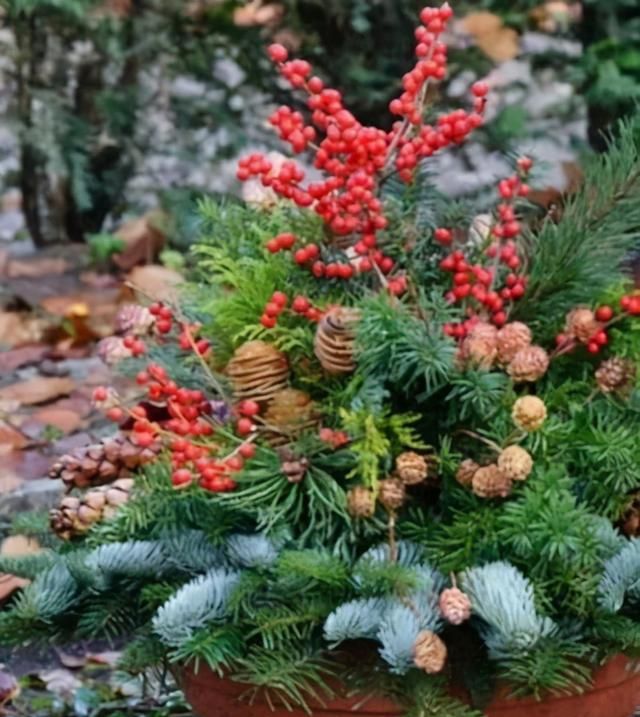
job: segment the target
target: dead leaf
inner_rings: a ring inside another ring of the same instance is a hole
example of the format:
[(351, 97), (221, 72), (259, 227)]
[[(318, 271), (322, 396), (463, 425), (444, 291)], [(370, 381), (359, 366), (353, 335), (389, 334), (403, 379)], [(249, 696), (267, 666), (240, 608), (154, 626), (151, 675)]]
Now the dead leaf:
[(0, 494), (5, 493), (20, 487), (25, 480), (32, 480), (41, 478), (47, 475), (53, 459), (36, 450), (21, 450), (19, 451), (12, 451), (3, 455), (0, 464)]
[(44, 357), (48, 349), (45, 345), (31, 345), (25, 346), (0, 353), (0, 374), (8, 374), (24, 366), (39, 363)]
[(111, 667), (116, 667), (122, 656), (122, 652), (118, 651), (106, 651), (99, 653), (91, 653), (87, 655), (87, 660), (90, 662)]
[(183, 276), (176, 271), (160, 265), (149, 265), (134, 268), (127, 276), (127, 283), (131, 286), (138, 301), (142, 301), (150, 299), (154, 300), (175, 301), (177, 297), (177, 286), (185, 281)]
[(261, 26), (273, 26), (278, 24), (281, 20), (285, 11), (284, 6), (274, 3), (264, 4), (263, 0), (252, 0), (245, 5), (239, 7), (234, 10), (233, 19), (235, 24), (240, 27)]
[(4, 421), (0, 420), (0, 454), (6, 451), (1, 450), (4, 449), (8, 446), (10, 450), (18, 449), (17, 450), (24, 448), (29, 443), (23, 434), (12, 427)]
[(123, 251), (113, 256), (113, 261), (116, 266), (123, 271), (128, 271), (139, 265), (152, 263), (157, 257), (165, 244), (166, 238), (160, 227), (165, 219), (164, 213), (159, 211), (153, 211), (139, 218), (128, 221), (119, 228), (115, 235), (125, 243), (125, 247)]
[(35, 405), (48, 402), (58, 397), (70, 394), (76, 387), (76, 382), (69, 378), (45, 377), (38, 376), (31, 379), (15, 383), (0, 389), (0, 400), (14, 400), (18, 401), (23, 405)]
[(52, 406), (43, 409), (35, 413), (30, 417), (29, 421), (33, 421), (42, 425), (43, 429), (50, 426), (62, 432), (62, 434), (67, 435), (74, 432), (83, 426), (83, 421), (79, 415), (72, 410)]
[(45, 685), (47, 690), (57, 695), (67, 697), (71, 697), (75, 691), (82, 687), (82, 682), (72, 673), (67, 669), (59, 668), (40, 672), (37, 676)]
[(44, 257), (25, 260), (11, 259), (6, 272), (9, 278), (39, 278), (54, 274), (63, 274), (70, 270), (71, 266), (69, 262), (62, 258), (48, 257)]
[(23, 535), (15, 535), (5, 538), (0, 547), (0, 555), (7, 557), (19, 557), (38, 553), (42, 551), (42, 547), (36, 538)]
[(488, 57), (497, 62), (502, 62), (512, 59), (517, 56), (520, 50), (518, 33), (511, 28), (505, 27), (501, 18), (490, 12), (481, 11), (470, 13), (461, 20), (460, 25), (465, 33), (473, 36), (478, 46)]
[(0, 574), (0, 603), (5, 601), (18, 590), (27, 586), (30, 582), (29, 580), (12, 575), (4, 574)]
[(68, 653), (58, 649), (56, 649), (56, 653), (61, 664), (65, 667), (71, 669), (78, 669), (84, 667), (87, 663), (87, 655), (79, 655)]
[(94, 289), (103, 289), (116, 288), (119, 283), (117, 278), (110, 274), (98, 273), (94, 271), (88, 271), (80, 273), (79, 277), (80, 281), (87, 286)]
[(0, 345), (4, 345), (10, 348), (16, 347), (28, 343), (38, 343), (40, 340), (46, 327), (46, 322), (26, 312), (0, 312)]

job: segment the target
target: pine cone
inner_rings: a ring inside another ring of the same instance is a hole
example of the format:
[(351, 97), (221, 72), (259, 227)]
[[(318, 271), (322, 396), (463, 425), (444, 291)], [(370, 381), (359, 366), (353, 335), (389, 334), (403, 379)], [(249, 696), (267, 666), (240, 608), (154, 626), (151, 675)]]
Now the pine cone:
[(82, 489), (111, 483), (120, 478), (125, 478), (141, 466), (156, 459), (162, 445), (158, 442), (143, 448), (132, 442), (126, 434), (118, 433), (113, 437), (104, 439), (99, 443), (80, 448), (59, 458), (50, 469), (49, 475), (50, 479), (62, 479), (68, 491), (74, 487)]
[(146, 307), (136, 304), (128, 304), (121, 307), (116, 316), (116, 328), (119, 333), (141, 336), (147, 334), (155, 322), (155, 318)]
[(305, 431), (313, 429), (317, 427), (319, 419), (315, 404), (307, 393), (294, 389), (287, 388), (279, 391), (273, 395), (264, 414), (264, 420), (268, 427), (272, 427), (278, 430), (267, 434), (267, 438), (272, 445), (277, 445), (288, 442)]
[(484, 322), (480, 322), (473, 327), (463, 342), (461, 348), (461, 356), (465, 363), (485, 369), (490, 369), (496, 359), (498, 350), (498, 330), (494, 325)]
[(455, 586), (454, 588), (444, 590), (440, 595), (439, 602), (440, 611), (443, 617), (452, 625), (460, 625), (471, 617), (471, 602), (468, 596)]
[(65, 496), (60, 503), (59, 507), (50, 511), (50, 524), (53, 531), (61, 538), (66, 540), (83, 535), (97, 522), (111, 518), (121, 505), (125, 504), (129, 499), (134, 482), (132, 479), (120, 479), (111, 485), (95, 488), (87, 492), (81, 499), (74, 496)]
[(355, 309), (340, 307), (335, 307), (324, 315), (318, 325), (314, 345), (315, 353), (323, 368), (328, 372), (334, 374), (351, 373), (355, 368), (354, 356), (355, 326), (360, 318), (360, 312)]
[(465, 459), (459, 466), (455, 476), (456, 480), (463, 486), (467, 487), (471, 487), (475, 473), (480, 467), (478, 463), (471, 459)]
[(495, 498), (499, 497), (504, 498), (510, 494), (512, 486), (512, 481), (499, 468), (496, 464), (491, 464), (477, 470), (473, 478), (472, 485), (473, 492), (480, 497), (485, 498)]
[(298, 483), (303, 480), (309, 467), (309, 460), (304, 457), (299, 457), (287, 446), (283, 446), (277, 451), (281, 461), (281, 470), (290, 483)]
[(347, 496), (347, 508), (350, 515), (355, 518), (369, 518), (373, 516), (376, 504), (375, 497), (372, 491), (364, 486), (356, 486), (348, 491)]
[(429, 471), (429, 465), (425, 456), (420, 455), (414, 452), (404, 452), (397, 456), (395, 464), (396, 468), (396, 473), (405, 485), (412, 485), (420, 483), (428, 477)]
[(447, 654), (447, 650), (446, 646), (440, 638), (434, 633), (428, 630), (424, 630), (419, 633), (414, 644), (414, 664), (419, 668), (430, 674), (436, 674), (442, 671), (446, 662)]
[(523, 396), (515, 401), (512, 410), (512, 418), (517, 427), (528, 432), (532, 432), (538, 430), (543, 424), (547, 415), (547, 410), (543, 401), (539, 398), (535, 396)]
[(497, 342), (498, 361), (503, 365), (508, 365), (519, 351), (531, 345), (532, 337), (531, 331), (526, 324), (519, 322), (513, 322), (506, 325), (498, 331)]
[(511, 445), (503, 450), (498, 457), (497, 465), (507, 478), (513, 481), (523, 481), (527, 479), (533, 468), (533, 460), (529, 453), (523, 448), (517, 445)]
[(630, 498), (621, 515), (620, 526), (623, 533), (629, 537), (640, 537), (640, 492), (636, 492), (630, 496)]
[(636, 367), (634, 363), (627, 359), (617, 357), (613, 357), (603, 362), (597, 370), (595, 375), (598, 386), (603, 393), (616, 393), (622, 395), (628, 394), (632, 389), (635, 383), (636, 377)]
[(587, 308), (577, 308), (567, 314), (565, 328), (565, 333), (583, 343), (588, 343), (591, 339), (600, 329), (601, 325), (597, 320), (594, 312)]
[(406, 491), (405, 484), (398, 478), (387, 478), (379, 482), (379, 492), (378, 497), (382, 505), (389, 511), (395, 511), (402, 507), (406, 498)]
[(509, 374), (516, 383), (523, 382), (534, 382), (541, 378), (546, 372), (548, 368), (550, 359), (547, 353), (542, 347), (536, 346), (529, 346), (517, 352), (513, 359), (509, 364), (507, 370)]
[(261, 341), (250, 341), (240, 346), (235, 352), (227, 366), (226, 371), (232, 383), (235, 397), (238, 401), (247, 399), (263, 402), (269, 400), (278, 392), (286, 388), (289, 375), (289, 369), (286, 356), (271, 344)]
[(121, 361), (132, 357), (133, 355), (130, 349), (124, 345), (124, 338), (117, 336), (110, 336), (100, 340), (97, 345), (96, 350), (98, 357), (109, 366), (115, 365)]

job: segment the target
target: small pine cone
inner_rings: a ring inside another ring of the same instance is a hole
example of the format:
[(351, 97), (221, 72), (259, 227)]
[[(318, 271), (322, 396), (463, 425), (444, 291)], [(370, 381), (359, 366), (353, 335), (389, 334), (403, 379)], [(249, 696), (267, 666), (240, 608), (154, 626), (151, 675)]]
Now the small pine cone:
[(497, 464), (500, 470), (504, 473), (506, 477), (513, 481), (523, 481), (528, 478), (533, 468), (533, 460), (530, 454), (523, 448), (517, 445), (511, 445), (503, 450), (500, 454), (498, 458)]
[(428, 630), (425, 630), (420, 632), (416, 638), (414, 645), (414, 664), (428, 674), (436, 674), (442, 671), (446, 662), (447, 656), (447, 648), (443, 641), (434, 633)]
[(603, 393), (616, 393), (623, 395), (629, 393), (635, 384), (636, 374), (636, 367), (634, 363), (627, 359), (617, 357), (613, 357), (603, 362), (597, 370), (595, 375), (598, 386)]
[(473, 492), (480, 497), (485, 498), (505, 498), (510, 494), (512, 486), (512, 481), (499, 468), (496, 464), (491, 464), (477, 470), (473, 478), (472, 485)]
[(525, 431), (530, 432), (538, 430), (543, 424), (547, 416), (547, 410), (543, 401), (539, 398), (535, 396), (523, 396), (515, 401), (512, 410), (512, 418), (517, 427)]
[(490, 369), (496, 359), (498, 351), (498, 330), (494, 325), (484, 322), (480, 322), (473, 327), (463, 342), (461, 348), (461, 357), (464, 361), (464, 363), (486, 369)]
[(536, 346), (529, 346), (517, 352), (513, 359), (509, 364), (507, 370), (509, 374), (516, 383), (525, 382), (534, 382), (541, 378), (546, 372), (548, 368), (550, 359), (548, 354), (542, 347)]
[(140, 336), (147, 334), (155, 322), (155, 318), (146, 307), (136, 304), (126, 304), (121, 307), (116, 316), (116, 328), (119, 333)]
[(277, 430), (267, 434), (267, 438), (272, 445), (287, 443), (305, 431), (315, 429), (319, 422), (319, 416), (315, 404), (307, 393), (296, 389), (286, 388), (275, 393), (269, 403), (263, 417), (267, 427), (271, 426)]
[(398, 478), (388, 478), (379, 482), (379, 492), (378, 497), (382, 505), (389, 511), (394, 511), (399, 509), (404, 503), (406, 499), (406, 491), (405, 484)]
[(305, 457), (297, 460), (285, 461), (281, 462), (281, 469), (289, 483), (300, 483), (304, 478), (309, 467), (309, 461)]
[(429, 463), (425, 457), (414, 452), (407, 451), (397, 456), (395, 464), (396, 468), (396, 473), (405, 485), (412, 485), (420, 483), (428, 477), (429, 473)]
[(526, 324), (519, 322), (513, 322), (507, 324), (498, 331), (497, 342), (498, 361), (503, 365), (508, 365), (519, 351), (531, 345), (532, 337), (531, 331)]
[(134, 482), (132, 479), (121, 479), (111, 485), (95, 488), (89, 491), (81, 498), (73, 496), (65, 496), (58, 507), (50, 511), (50, 524), (52, 529), (61, 539), (68, 540), (83, 535), (97, 522), (111, 518), (116, 513), (120, 506), (124, 505), (129, 499)]
[(351, 516), (355, 518), (368, 518), (372, 517), (375, 511), (375, 497), (372, 491), (364, 486), (356, 486), (348, 491), (347, 496), (347, 509)]
[(460, 465), (455, 475), (457, 482), (466, 487), (471, 487), (475, 473), (480, 467), (478, 463), (471, 459), (464, 459)]
[(97, 345), (96, 351), (99, 358), (109, 366), (113, 366), (125, 359), (131, 358), (133, 355), (130, 349), (124, 345), (124, 338), (117, 336), (110, 336), (100, 340)]
[(325, 314), (318, 324), (314, 345), (315, 353), (325, 371), (334, 374), (351, 373), (355, 368), (354, 354), (355, 334), (355, 327), (360, 318), (359, 310), (342, 307), (334, 307)]
[(588, 343), (591, 339), (600, 330), (601, 325), (597, 320), (593, 311), (587, 308), (577, 308), (567, 314), (565, 328), (565, 333), (583, 343)]
[(256, 340), (244, 343), (236, 351), (226, 367), (226, 372), (230, 379), (233, 387), (235, 397), (238, 401), (243, 400), (254, 400), (260, 402), (269, 401), (277, 392), (286, 388), (289, 376), (289, 368), (286, 356), (274, 346), (268, 343)]
[(468, 596), (455, 586), (454, 588), (444, 590), (441, 594), (439, 600), (439, 605), (442, 616), (452, 625), (460, 625), (471, 617), (471, 602)]

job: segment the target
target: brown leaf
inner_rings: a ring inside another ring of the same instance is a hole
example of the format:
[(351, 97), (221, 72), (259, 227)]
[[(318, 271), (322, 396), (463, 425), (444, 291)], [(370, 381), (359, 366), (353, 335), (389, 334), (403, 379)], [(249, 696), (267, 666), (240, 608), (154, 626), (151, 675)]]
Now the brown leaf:
[(42, 425), (43, 430), (48, 426), (54, 427), (66, 435), (74, 432), (83, 426), (83, 422), (80, 416), (72, 410), (52, 406), (43, 409), (35, 413), (30, 417), (29, 421), (33, 421)]
[(63, 274), (70, 270), (71, 266), (69, 262), (62, 258), (48, 257), (37, 258), (25, 260), (11, 259), (6, 272), (9, 278), (38, 278), (45, 277), (52, 274)]
[(18, 401), (23, 405), (35, 405), (48, 402), (58, 397), (70, 394), (76, 387), (76, 382), (69, 378), (44, 377), (38, 376), (31, 379), (15, 383), (0, 389), (0, 400), (14, 400)]
[(58, 649), (56, 649), (56, 653), (61, 664), (65, 667), (71, 669), (78, 669), (84, 667), (87, 663), (87, 655), (79, 655), (68, 653)]
[(155, 260), (164, 246), (166, 238), (160, 227), (164, 219), (164, 213), (156, 211), (147, 214), (139, 218), (128, 221), (119, 228), (115, 235), (125, 243), (125, 247), (123, 251), (113, 256), (113, 261), (122, 271), (128, 271), (141, 264), (150, 264)]
[(44, 357), (48, 349), (45, 345), (40, 344), (38, 345), (31, 345), (25, 346), (0, 353), (0, 374), (8, 374), (24, 366), (39, 363)]
[(144, 300), (150, 298), (154, 300), (175, 301), (178, 293), (176, 287), (184, 281), (183, 276), (176, 271), (160, 265), (149, 265), (135, 268), (127, 275), (128, 284), (132, 287), (138, 300)]
[(45, 477), (53, 460), (45, 456), (37, 450), (21, 450), (19, 451), (12, 451), (3, 455), (0, 464), (0, 494), (9, 492), (21, 486), (24, 481), (37, 479)]
[(490, 12), (481, 11), (470, 13), (459, 22), (464, 32), (473, 36), (478, 46), (488, 57), (497, 62), (501, 62), (512, 59), (517, 56), (520, 50), (518, 33), (513, 29), (505, 27), (501, 18)]
[(0, 604), (5, 601), (18, 590), (28, 585), (30, 581), (13, 575), (4, 574), (0, 574)]
[(270, 26), (277, 25), (283, 17), (285, 9), (282, 5), (275, 3), (266, 4), (261, 0), (252, 0), (245, 5), (234, 9), (233, 19), (235, 24), (240, 27), (259, 26)]
[(40, 672), (37, 676), (45, 685), (47, 690), (55, 694), (67, 697), (71, 697), (75, 691), (82, 687), (82, 682), (76, 677), (69, 670), (60, 668)]
[[(0, 420), (0, 448), (4, 449), (8, 445), (10, 450), (19, 449), (17, 450), (24, 448), (28, 442), (25, 436), (4, 421)], [(0, 450), (0, 454), (7, 451)]]
[(116, 667), (122, 655), (122, 652), (116, 651), (106, 651), (99, 653), (91, 653), (87, 655), (87, 660), (90, 662), (111, 667)]
[(19, 557), (27, 555), (36, 554), (43, 550), (37, 539), (23, 535), (14, 535), (6, 538), (0, 546), (0, 555), (7, 557)]
[(30, 343), (35, 343), (39, 342), (43, 335), (46, 326), (45, 322), (29, 313), (23, 312), (0, 312), (0, 344), (11, 348)]

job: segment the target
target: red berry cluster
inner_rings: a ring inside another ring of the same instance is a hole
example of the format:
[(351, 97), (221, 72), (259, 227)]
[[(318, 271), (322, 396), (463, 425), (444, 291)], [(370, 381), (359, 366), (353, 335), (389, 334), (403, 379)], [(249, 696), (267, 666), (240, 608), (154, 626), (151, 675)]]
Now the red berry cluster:
[[(571, 352), (582, 343), (585, 344), (587, 351), (592, 354), (598, 354), (609, 342), (609, 337), (607, 331), (608, 326), (616, 320), (614, 314), (614, 309), (606, 304), (597, 308), (594, 313), (594, 318), (599, 323), (595, 328), (594, 333), (587, 339), (561, 333), (556, 336), (556, 348), (555, 355), (559, 355)], [(637, 311), (640, 315), (640, 304)]]
[[(320, 78), (313, 76), (310, 63), (300, 60), (289, 60), (288, 49), (276, 43), (269, 48), (269, 55), (291, 87), (306, 91), (310, 121), (306, 121), (304, 114), (283, 106), (272, 114), (270, 120), (282, 139), (289, 143), (295, 154), (311, 148), (315, 153), (314, 166), (326, 174), (323, 180), (304, 184), (305, 172), (293, 162), (286, 162), (278, 169), (262, 154), (253, 154), (240, 160), (237, 176), (242, 181), (259, 176), (263, 185), (303, 207), (312, 206), (336, 236), (355, 235), (354, 243), (357, 254), (362, 257), (356, 264), (358, 271), (371, 271), (376, 264), (385, 274), (392, 270), (394, 262), (377, 248), (376, 235), (388, 225), (379, 196), (380, 182), (395, 170), (404, 181), (411, 181), (419, 161), (446, 146), (462, 142), (471, 131), (481, 123), (488, 86), (478, 82), (472, 89), (475, 99), (472, 113), (459, 110), (439, 118), (434, 127), (423, 122), (429, 81), (442, 79), (446, 73), (446, 47), (438, 40), (453, 12), (447, 3), (440, 9), (426, 8), (421, 15), (422, 25), (416, 30), (416, 66), (403, 77), (403, 94), (391, 103), (391, 111), (404, 119), (395, 124), (391, 131), (363, 125), (344, 106), (341, 92), (326, 87)], [(309, 246), (296, 250), (294, 257), (297, 263), (308, 266), (317, 278), (351, 278), (354, 272), (352, 263), (326, 262)], [(267, 249), (274, 252), (293, 247), (290, 235), (281, 235), (268, 242)]]
[(174, 329), (178, 328), (179, 332), (178, 337), (178, 343), (181, 349), (186, 351), (192, 350), (203, 356), (209, 352), (210, 348), (210, 342), (205, 339), (198, 339), (197, 336), (201, 328), (199, 325), (176, 321), (173, 310), (169, 307), (160, 302), (156, 302), (149, 307), (150, 313), (156, 317), (155, 328), (159, 335), (165, 336), (171, 333)]
[(124, 337), (123, 342), (124, 347), (130, 350), (131, 354), (135, 357), (138, 357), (142, 355), (146, 352), (146, 347), (145, 342), (133, 335), (129, 335)]
[[(260, 322), (264, 327), (270, 329), (276, 327), (278, 318), (286, 309), (290, 299), (283, 292), (275, 291), (270, 300), (265, 307)], [(291, 308), (294, 313), (305, 316), (308, 320), (316, 322), (321, 316), (321, 311), (312, 305), (310, 301), (305, 297), (301, 296), (297, 296), (291, 304)]]
[[(501, 200), (486, 240), (482, 259), (473, 263), (463, 250), (455, 250), (443, 258), (440, 264), (441, 269), (452, 274), (452, 288), (446, 296), (451, 303), (462, 303), (470, 319), (458, 324), (447, 324), (444, 328), (446, 334), (457, 338), (464, 338), (478, 315), (489, 319), (497, 326), (503, 326), (508, 320), (509, 303), (524, 297), (528, 278), (522, 273), (516, 273), (521, 269), (522, 263), (515, 240), (521, 232), (521, 226), (516, 214), (515, 204), (516, 198), (527, 196), (529, 189), (524, 180), (533, 164), (531, 159), (524, 157), (518, 160), (518, 173), (507, 179), (499, 181), (498, 192)], [(434, 231), (434, 239), (444, 246), (451, 246), (455, 241), (456, 235), (451, 229), (440, 227)]]
[(623, 311), (633, 316), (640, 316), (640, 295), (635, 293), (623, 296), (620, 301), (620, 305)]
[(343, 431), (336, 431), (327, 427), (322, 427), (319, 432), (319, 439), (330, 445), (335, 450), (345, 445), (351, 441), (347, 433)]

